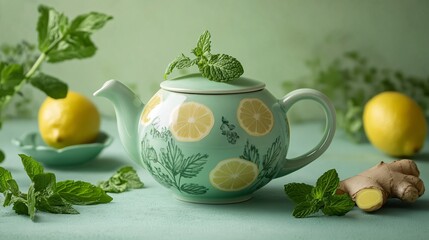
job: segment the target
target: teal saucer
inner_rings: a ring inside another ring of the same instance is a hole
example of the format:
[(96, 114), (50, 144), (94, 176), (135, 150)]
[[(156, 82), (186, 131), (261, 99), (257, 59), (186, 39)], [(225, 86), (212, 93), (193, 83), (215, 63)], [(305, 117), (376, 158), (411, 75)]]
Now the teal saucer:
[(100, 132), (95, 142), (87, 144), (82, 144), (70, 146), (59, 149), (54, 148), (46, 145), (42, 139), (39, 133), (32, 132), (32, 133), (25, 134), (19, 138), (12, 139), (12, 143), (16, 145), (21, 151), (47, 166), (68, 166), (82, 164), (90, 161), (96, 158), (97, 155), (106, 147), (110, 145), (113, 140), (106, 132)]

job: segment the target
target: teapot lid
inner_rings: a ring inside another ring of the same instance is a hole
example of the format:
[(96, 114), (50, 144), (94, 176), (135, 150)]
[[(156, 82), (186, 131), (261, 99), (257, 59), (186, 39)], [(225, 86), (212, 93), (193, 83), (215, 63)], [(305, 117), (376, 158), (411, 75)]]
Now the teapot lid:
[(204, 77), (200, 74), (192, 74), (164, 81), (160, 85), (161, 88), (168, 91), (183, 93), (208, 94), (226, 94), (241, 93), (252, 92), (261, 90), (265, 88), (265, 84), (261, 82), (254, 80), (242, 77), (236, 79), (228, 82), (219, 82), (211, 81)]

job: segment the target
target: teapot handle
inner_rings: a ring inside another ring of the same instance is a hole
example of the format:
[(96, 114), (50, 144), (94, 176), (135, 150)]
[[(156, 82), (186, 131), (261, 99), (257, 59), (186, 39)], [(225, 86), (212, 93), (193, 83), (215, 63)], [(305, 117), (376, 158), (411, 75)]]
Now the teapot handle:
[(280, 100), (280, 104), (284, 111), (286, 112), (297, 102), (301, 100), (311, 100), (315, 101), (321, 105), (325, 113), (326, 121), (324, 133), (322, 138), (318, 144), (314, 148), (300, 156), (290, 159), (286, 158), (283, 167), (280, 171), (275, 178), (280, 177), (293, 172), (305, 166), (313, 161), (326, 151), (330, 144), (332, 140), (335, 133), (336, 127), (336, 114), (335, 109), (333, 105), (326, 95), (318, 91), (313, 89), (304, 88), (302, 89), (298, 89), (291, 92), (285, 96)]

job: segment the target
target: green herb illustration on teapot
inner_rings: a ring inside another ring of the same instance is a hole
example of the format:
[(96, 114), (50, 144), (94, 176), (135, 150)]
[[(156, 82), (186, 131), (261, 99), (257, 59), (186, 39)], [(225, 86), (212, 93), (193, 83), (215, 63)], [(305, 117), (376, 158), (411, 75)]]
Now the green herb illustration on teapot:
[(235, 125), (229, 122), (226, 118), (222, 116), (222, 123), (220, 127), (221, 133), (221, 134), (226, 136), (227, 137), (227, 141), (231, 144), (235, 144), (240, 137), (239, 136), (236, 131), (233, 130), (237, 127)]
[(174, 140), (170, 137), (167, 143), (167, 148), (161, 148), (159, 154), (151, 145), (146, 135), (141, 143), (142, 151), (142, 158), (148, 171), (162, 184), (168, 187), (173, 187), (182, 192), (195, 195), (205, 194), (209, 188), (207, 188), (198, 184), (190, 183), (182, 183), (182, 178), (192, 178), (197, 176), (207, 161), (208, 155), (199, 153), (186, 157), (180, 148), (176, 145)]
[(268, 149), (266, 153), (260, 159), (259, 150), (255, 145), (251, 144), (247, 140), (243, 153), (239, 158), (245, 159), (256, 164), (261, 170), (255, 180), (254, 189), (256, 190), (262, 187), (274, 177), (277, 172), (275, 166), (277, 165), (276, 162), (282, 154), (282, 150), (283, 144), (278, 136)]

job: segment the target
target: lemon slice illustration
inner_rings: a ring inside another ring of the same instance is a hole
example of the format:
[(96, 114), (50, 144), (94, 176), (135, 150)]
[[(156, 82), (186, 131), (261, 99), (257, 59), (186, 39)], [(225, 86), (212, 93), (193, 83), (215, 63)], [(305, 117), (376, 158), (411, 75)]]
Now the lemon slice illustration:
[(151, 98), (147, 104), (146, 104), (141, 116), (141, 121), (144, 125), (148, 125), (151, 121), (152, 120), (150, 116), (149, 117), (150, 112), (162, 102), (162, 98), (160, 94), (156, 94)]
[(177, 108), (173, 111), (172, 115), (170, 129), (174, 137), (179, 141), (192, 142), (198, 141), (202, 139), (207, 136), (210, 132), (214, 124), (214, 117), (212, 111), (206, 106), (202, 104), (194, 102), (187, 102), (182, 104)]
[(233, 191), (239, 191), (251, 185), (255, 180), (258, 174), (258, 168), (256, 164), (252, 162), (238, 158), (231, 158), (223, 160), (217, 164), (215, 168), (210, 172), (210, 181), (213, 186), (219, 190), (232, 192)]
[(271, 131), (274, 122), (272, 113), (268, 107), (260, 100), (256, 98), (246, 98), (241, 100), (237, 111), (237, 116), (240, 126), (249, 134), (253, 136), (262, 136), (266, 134)]

